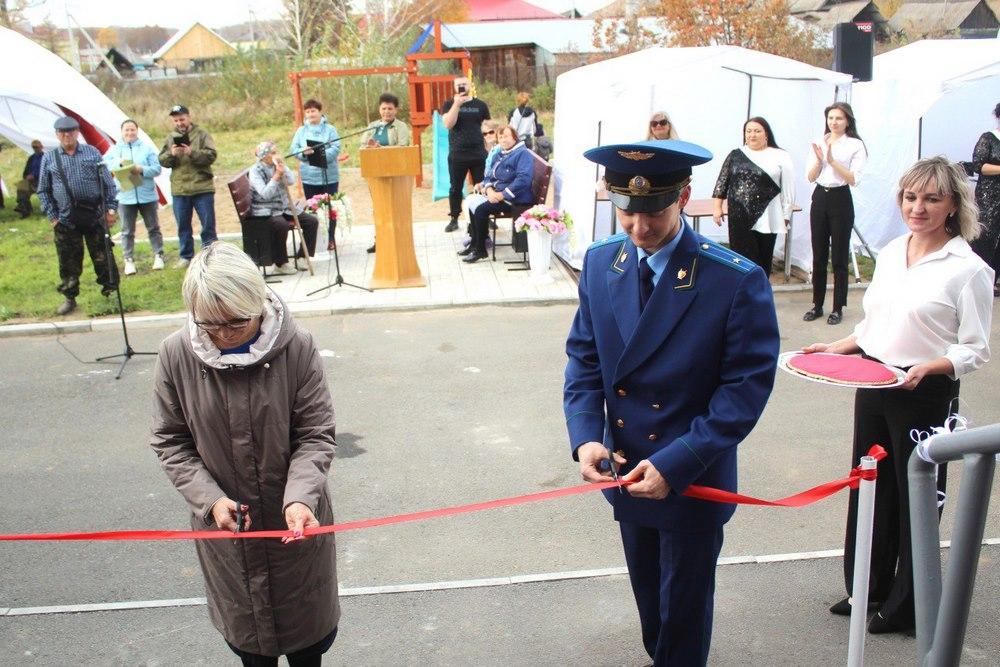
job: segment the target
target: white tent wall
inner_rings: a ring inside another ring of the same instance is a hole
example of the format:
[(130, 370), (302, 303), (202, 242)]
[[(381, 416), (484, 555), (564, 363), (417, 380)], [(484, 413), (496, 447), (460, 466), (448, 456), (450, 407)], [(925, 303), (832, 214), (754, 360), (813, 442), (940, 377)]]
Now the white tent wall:
[(867, 242), (876, 250), (906, 231), (894, 199), (899, 178), (918, 158), (942, 154), (954, 161), (969, 160), (979, 134), (995, 127), (990, 111), (1000, 98), (1000, 40), (923, 40), (878, 56), (874, 60), (872, 82), (854, 84), (852, 102), (861, 135), (868, 149), (869, 161), (855, 194), (856, 225)]
[[(598, 170), (581, 155), (590, 147), (645, 139), (649, 115), (656, 110), (667, 110), (681, 138), (707, 147), (715, 157), (710, 163), (694, 168), (692, 197), (699, 199), (710, 198), (723, 160), (730, 151), (742, 144), (742, 126), (748, 115), (761, 115), (770, 122), (780, 145), (790, 153), (796, 166), (797, 203), (805, 210), (797, 215), (793, 226), (792, 263), (808, 267), (811, 261), (808, 226), (808, 191), (804, 176), (804, 161), (811, 141), (821, 134), (823, 108), (835, 99), (838, 87), (849, 89), (850, 77), (778, 57), (738, 47), (652, 48), (566, 72), (557, 78), (555, 121), (559, 133), (554, 166), (555, 205), (570, 212), (575, 222), (573, 245), (565, 238), (556, 238), (555, 252), (579, 269), (588, 244), (616, 231), (609, 202), (594, 202)], [(701, 224), (702, 233), (721, 240), (727, 239), (725, 227), (718, 228), (706, 217)]]
[[(127, 118), (126, 114), (94, 85), (60, 58), (40, 45), (14, 31), (0, 27), (0, 61), (10, 65), (0, 69), (0, 133), (27, 153), (31, 153), (30, 142), (34, 139), (40, 139), (47, 149), (57, 145), (53, 124), (57, 117), (64, 115), (60, 107), (70, 110), (89, 123), (113, 144), (120, 139), (120, 124)], [(165, 169), (155, 182), (166, 200), (170, 201), (169, 170)], [(140, 137), (154, 146), (147, 134), (140, 130)]]

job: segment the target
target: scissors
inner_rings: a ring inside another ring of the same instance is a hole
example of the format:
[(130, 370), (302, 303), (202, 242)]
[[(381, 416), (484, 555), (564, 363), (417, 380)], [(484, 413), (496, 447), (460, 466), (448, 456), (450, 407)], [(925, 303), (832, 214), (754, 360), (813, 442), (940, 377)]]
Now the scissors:
[(244, 513), (242, 509), (243, 505), (241, 501), (235, 500), (236, 506), (235, 514), (236, 528), (235, 532), (239, 533), (244, 531), (244, 520), (247, 516), (248, 512)]
[[(619, 464), (614, 460), (615, 452), (608, 446), (608, 459), (602, 460), (597, 468), (603, 472), (611, 471), (610, 472), (613, 479), (617, 484), (620, 480), (619, 475)], [(621, 486), (618, 486), (619, 493), (624, 493)]]

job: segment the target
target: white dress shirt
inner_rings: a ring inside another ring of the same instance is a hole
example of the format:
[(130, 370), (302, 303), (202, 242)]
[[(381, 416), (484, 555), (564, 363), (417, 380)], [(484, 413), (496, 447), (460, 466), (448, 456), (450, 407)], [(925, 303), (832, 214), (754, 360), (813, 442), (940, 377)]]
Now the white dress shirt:
[(746, 145), (740, 148), (748, 158), (770, 177), (780, 188), (780, 194), (770, 201), (764, 213), (751, 229), (760, 233), (773, 234), (785, 232), (785, 220), (790, 220), (793, 212), (795, 193), (795, 179), (791, 157), (787, 151), (777, 148), (767, 147), (762, 150), (751, 150)]
[(989, 339), (992, 313), (994, 272), (961, 237), (952, 238), (939, 250), (928, 254), (907, 268), (907, 249), (910, 233), (890, 242), (879, 254), (872, 281), (863, 298), (864, 319), (854, 330), (858, 346), (869, 355), (894, 366), (907, 367), (945, 357), (954, 365), (953, 379), (979, 368), (990, 359)]
[[(833, 159), (846, 168), (854, 175), (855, 186), (860, 183), (861, 177), (867, 158), (867, 153), (862, 141), (844, 134), (831, 145)], [(848, 184), (824, 158), (821, 170), (815, 182), (819, 185), (828, 188), (839, 187)], [(810, 148), (806, 167), (807, 181), (809, 172), (819, 163), (814, 151)], [(813, 143), (823, 148), (824, 156), (826, 153), (826, 140), (824, 136)]]

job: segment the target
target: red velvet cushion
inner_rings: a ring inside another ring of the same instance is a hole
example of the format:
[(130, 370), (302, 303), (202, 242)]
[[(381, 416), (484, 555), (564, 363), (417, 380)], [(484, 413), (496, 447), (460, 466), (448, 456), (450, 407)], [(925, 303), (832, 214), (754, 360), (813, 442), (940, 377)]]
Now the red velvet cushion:
[(787, 362), (790, 368), (806, 375), (836, 382), (855, 384), (881, 385), (896, 384), (898, 376), (883, 364), (857, 356), (822, 353), (803, 354), (790, 357)]

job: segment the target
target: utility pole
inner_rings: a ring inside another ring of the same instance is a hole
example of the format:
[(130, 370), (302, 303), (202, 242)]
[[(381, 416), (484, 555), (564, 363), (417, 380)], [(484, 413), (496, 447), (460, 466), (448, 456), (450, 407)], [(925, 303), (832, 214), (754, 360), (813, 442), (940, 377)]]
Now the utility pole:
[(82, 72), (80, 58), (79, 47), (72, 27), (72, 23), (68, 7), (68, 0), (64, 0), (64, 6), (69, 46), (70, 63), (78, 72)]

